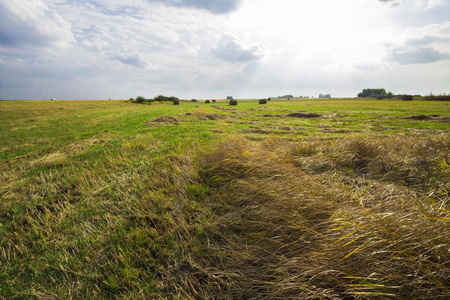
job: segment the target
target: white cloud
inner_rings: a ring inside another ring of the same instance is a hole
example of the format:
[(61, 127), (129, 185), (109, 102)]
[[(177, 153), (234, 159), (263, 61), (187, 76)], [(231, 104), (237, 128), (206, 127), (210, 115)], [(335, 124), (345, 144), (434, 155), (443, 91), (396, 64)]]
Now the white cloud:
[(281, 94), (311, 95), (330, 92), (333, 96), (353, 96), (364, 87), (381, 86), (396, 93), (398, 89), (418, 88), (417, 82), (422, 73), (432, 74), (426, 91), (413, 93), (448, 92), (448, 86), (441, 77), (449, 81), (447, 56), (450, 51), (450, 24), (447, 14), (450, 4), (443, 1), (421, 0), (401, 1), (319, 0), (315, 1), (281, 0), (210, 1), (188, 0), (28, 0), (0, 0), (0, 97), (7, 98), (127, 98), (142, 95), (149, 97), (164, 94), (188, 98), (223, 97), (229, 94), (239, 97), (263, 97)]
[(15, 1), (0, 0), (0, 45), (12, 47), (19, 47), (25, 45), (60, 47), (65, 48), (72, 46), (75, 41), (72, 33), (70, 24), (63, 19), (60, 14), (50, 9), (40, 0), (13, 0)]
[(407, 27), (404, 31), (400, 32), (396, 39), (388, 46), (387, 50), (388, 52), (387, 57), (389, 60), (398, 62), (401, 64), (416, 64), (433, 63), (441, 61), (447, 61), (450, 57), (450, 22), (445, 22), (441, 24), (430, 24), (423, 27)]
[(390, 59), (398, 62), (401, 64), (417, 64), (432, 63), (436, 62), (450, 59), (450, 53), (442, 53), (432, 48), (428, 47), (415, 47), (413, 48), (401, 48), (393, 49), (390, 55)]
[(237, 37), (230, 34), (223, 34), (218, 38), (217, 46), (212, 49), (212, 53), (217, 57), (226, 61), (233, 63), (240, 63), (253, 61), (259, 59), (261, 55), (260, 52), (260, 47), (256, 46), (247, 46), (242, 43)]
[(207, 0), (209, 1), (201, 0), (146, 0), (152, 2), (159, 2), (165, 5), (180, 7), (186, 7), (205, 10), (210, 12), (214, 14), (224, 14), (229, 13), (237, 9), (241, 2), (241, 0)]
[(379, 0), (380, 2), (389, 4), (393, 6), (397, 6), (403, 4), (407, 4), (407, 3), (416, 7), (430, 9), (439, 6), (443, 5), (445, 2), (444, 0), (408, 0), (410, 1), (402, 0)]

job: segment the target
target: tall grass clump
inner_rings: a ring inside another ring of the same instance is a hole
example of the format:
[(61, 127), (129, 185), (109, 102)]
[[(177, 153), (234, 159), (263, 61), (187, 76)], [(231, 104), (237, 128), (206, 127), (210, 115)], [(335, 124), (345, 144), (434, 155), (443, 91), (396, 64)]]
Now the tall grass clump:
[[(450, 140), (446, 135), (429, 138), (373, 139), (355, 137), (347, 140), (320, 143), (314, 142), (291, 143), (273, 138), (259, 144), (238, 138), (230, 140), (216, 151), (207, 156), (202, 177), (210, 186), (206, 200), (214, 207), (212, 220), (202, 230), (208, 245), (197, 263), (203, 267), (202, 274), (190, 274), (191, 291), (200, 291), (199, 296), (207, 298), (245, 299), (252, 298), (264, 299), (287, 298), (307, 299), (444, 298), (450, 294), (450, 276), (449, 233), (450, 219), (448, 187), (450, 182), (448, 165)], [(319, 161), (325, 161), (318, 169), (314, 164)]]

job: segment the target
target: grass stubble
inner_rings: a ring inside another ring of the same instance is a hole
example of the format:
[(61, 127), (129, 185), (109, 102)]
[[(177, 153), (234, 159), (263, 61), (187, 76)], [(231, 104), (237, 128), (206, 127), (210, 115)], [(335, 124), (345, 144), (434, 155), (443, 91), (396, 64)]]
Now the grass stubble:
[[(427, 103), (416, 104), (394, 101), (378, 106), (376, 102), (367, 103), (375, 112), (367, 112), (362, 103), (341, 100), (324, 102), (273, 102), (266, 108), (257, 108), (251, 100), (230, 111), (222, 102), (213, 107), (202, 104), (185, 103), (176, 108), (166, 105), (143, 106), (120, 102), (2, 103), (0, 214), (0, 299), (102, 299), (106, 298), (215, 299), (444, 299), (450, 295), (450, 243), (449, 238), (450, 140), (447, 123), (435, 119), (417, 120), (404, 118), (416, 111), (431, 115), (442, 109)], [(322, 115), (318, 118), (297, 118), (284, 116), (300, 108)]]

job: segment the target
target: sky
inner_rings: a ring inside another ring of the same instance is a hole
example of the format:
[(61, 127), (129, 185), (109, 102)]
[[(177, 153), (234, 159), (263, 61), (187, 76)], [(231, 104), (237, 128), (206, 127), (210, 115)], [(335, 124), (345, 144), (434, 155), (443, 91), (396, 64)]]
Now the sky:
[(287, 94), (316, 97), (320, 94), (329, 94), (333, 97), (354, 97), (365, 88), (383, 88), (396, 94), (432, 94), (450, 93), (450, 0), (165, 0), (0, 0), (0, 100), (34, 99), (41, 100), (53, 98), (71, 100), (109, 99), (152, 98), (158, 95), (173, 96), (183, 99), (221, 99), (231, 96), (235, 98), (264, 98)]

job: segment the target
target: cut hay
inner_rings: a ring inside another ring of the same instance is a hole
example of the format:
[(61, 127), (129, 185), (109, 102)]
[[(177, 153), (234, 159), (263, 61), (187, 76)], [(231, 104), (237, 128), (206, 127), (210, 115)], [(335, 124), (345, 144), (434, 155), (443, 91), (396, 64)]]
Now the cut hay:
[(322, 117), (322, 115), (315, 113), (304, 113), (299, 112), (295, 113), (287, 114), (286, 117), (304, 118), (318, 118)]
[(228, 118), (228, 116), (223, 114), (208, 114), (204, 115), (199, 119), (204, 120), (222, 120)]
[(176, 118), (172, 116), (163, 116), (151, 121), (147, 122), (146, 125), (151, 127), (154, 126), (162, 126), (173, 125), (177, 125), (179, 124), (179, 120)]
[(413, 116), (405, 117), (405, 119), (418, 120), (429, 120), (434, 119), (430, 116), (424, 115), (415, 115)]
[(65, 165), (70, 163), (66, 154), (58, 151), (53, 153), (52, 153), (45, 156), (37, 159), (31, 162), (31, 166), (34, 167), (38, 167), (49, 168), (51, 167)]
[[(447, 248), (450, 243), (448, 195), (442, 192), (450, 187), (450, 171), (448, 165), (439, 167), (438, 161), (448, 161), (450, 141), (449, 137), (438, 136), (428, 139), (416, 139), (412, 138), (385, 140), (359, 138), (327, 143), (313, 142), (291, 143), (276, 139), (268, 139), (261, 143), (252, 142), (239, 138), (229, 140), (204, 159), (202, 178), (210, 188), (206, 199), (213, 211), (209, 224), (202, 225), (206, 246), (200, 260), (191, 263), (183, 280), (190, 283), (184, 287), (189, 294), (209, 298), (234, 299), (364, 299), (376, 297), (389, 297), (401, 299), (414, 295), (418, 298), (437, 298), (450, 293), (450, 259)], [(426, 188), (413, 184), (399, 184), (397, 174), (429, 176), (437, 179)], [(347, 173), (349, 166), (365, 173)], [(326, 164), (319, 171), (315, 165), (319, 160)], [(429, 152), (436, 153), (431, 158)]]

